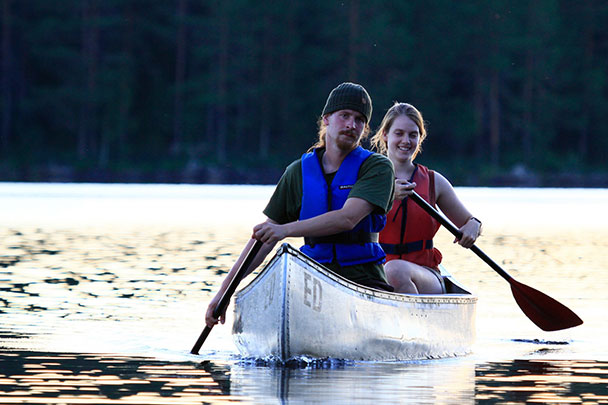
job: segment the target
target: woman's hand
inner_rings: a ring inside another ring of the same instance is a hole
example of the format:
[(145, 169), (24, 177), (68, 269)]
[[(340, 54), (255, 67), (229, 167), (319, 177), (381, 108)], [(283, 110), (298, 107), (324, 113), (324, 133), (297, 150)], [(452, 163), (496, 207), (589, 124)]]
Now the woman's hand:
[(481, 233), (481, 223), (473, 218), (471, 218), (459, 229), (462, 234), (462, 236), (459, 240), (455, 238), (454, 243), (457, 243), (466, 248), (471, 248)]
[(408, 196), (412, 194), (412, 190), (417, 186), (415, 182), (410, 183), (409, 181), (401, 179), (395, 179), (395, 198), (401, 200)]

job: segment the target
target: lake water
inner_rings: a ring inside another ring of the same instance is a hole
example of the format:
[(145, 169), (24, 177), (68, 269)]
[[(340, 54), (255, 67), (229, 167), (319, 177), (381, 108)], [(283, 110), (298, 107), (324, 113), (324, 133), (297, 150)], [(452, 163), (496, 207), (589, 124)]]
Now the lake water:
[[(274, 188), (264, 186), (43, 184), (0, 183), (0, 403), (70, 403), (186, 404), (215, 403), (460, 403), (608, 403), (608, 277), (608, 189), (554, 189), (458, 188), (457, 193), (474, 214), (484, 222), (484, 233), (477, 245), (519, 281), (550, 295), (573, 310), (586, 322), (582, 326), (558, 332), (543, 332), (525, 317), (515, 303), (508, 284), (470, 251), (457, 247), (447, 230), (440, 230), (435, 242), (444, 255), (444, 264), (455, 277), (478, 296), (477, 339), (471, 355), (448, 359), (385, 363), (328, 361), (301, 367), (281, 367), (240, 359), (230, 336), (231, 312), (226, 325), (215, 327), (198, 357), (188, 353), (202, 329), (205, 306), (249, 237), (253, 226), (264, 219), (261, 212)], [(288, 240), (299, 247), (299, 240)]]

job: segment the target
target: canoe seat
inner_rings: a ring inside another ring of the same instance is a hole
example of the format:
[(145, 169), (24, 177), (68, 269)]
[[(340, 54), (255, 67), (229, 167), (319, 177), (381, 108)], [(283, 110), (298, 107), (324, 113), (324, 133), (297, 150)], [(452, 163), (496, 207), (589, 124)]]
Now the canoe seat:
[(463, 288), (454, 281), (451, 276), (443, 276), (447, 294), (471, 294), (471, 293)]

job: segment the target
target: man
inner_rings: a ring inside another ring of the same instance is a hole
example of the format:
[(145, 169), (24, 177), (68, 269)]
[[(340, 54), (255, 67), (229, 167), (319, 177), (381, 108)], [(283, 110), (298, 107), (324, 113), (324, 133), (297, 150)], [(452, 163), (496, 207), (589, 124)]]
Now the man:
[(366, 90), (360, 85), (346, 82), (341, 84), (330, 93), (319, 122), (319, 139), (309, 152), (288, 166), (263, 213), (268, 217), (266, 221), (254, 227), (252, 237), (222, 284), (221, 288), (209, 305), (206, 314), (206, 322), (209, 327), (225, 320), (223, 314), (219, 320), (213, 317), (213, 312), (255, 239), (264, 243), (250, 267), (249, 272), (259, 266), (278, 241), (288, 237), (305, 237), (305, 244), (301, 250), (335, 272), (353, 281), (370, 287), (392, 291), (392, 287), (388, 285), (382, 264), (385, 255), (378, 243), (378, 233), (386, 223), (385, 215), (391, 205), (394, 185), (394, 174), (392, 164), (385, 156), (365, 150), (359, 146), (361, 139), (368, 135), (372, 108), (371, 100)]

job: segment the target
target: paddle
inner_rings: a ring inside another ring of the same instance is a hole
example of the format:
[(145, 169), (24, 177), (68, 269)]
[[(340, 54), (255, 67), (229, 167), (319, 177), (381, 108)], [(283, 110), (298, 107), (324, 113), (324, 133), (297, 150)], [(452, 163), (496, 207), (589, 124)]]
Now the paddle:
[[(230, 283), (221, 298), (212, 315), (216, 318), (223, 314), (229, 304), (231, 298), (240, 282), (245, 275), (252, 262), (263, 244), (261, 241), (256, 240), (252, 247), (251, 247)], [(191, 350), (191, 354), (199, 354), (199, 350), (211, 331), (212, 327), (206, 326)]]
[[(490, 258), (479, 248), (474, 244), (470, 249), (500, 275), (510, 284), (513, 295), (517, 303), (526, 316), (539, 327), (543, 330), (548, 331), (554, 331), (568, 328), (580, 325), (584, 322), (572, 311), (568, 308), (554, 299), (539, 291), (517, 281)], [(463, 236), (458, 228), (415, 192), (413, 192), (410, 197), (422, 208), (459, 239)]]

